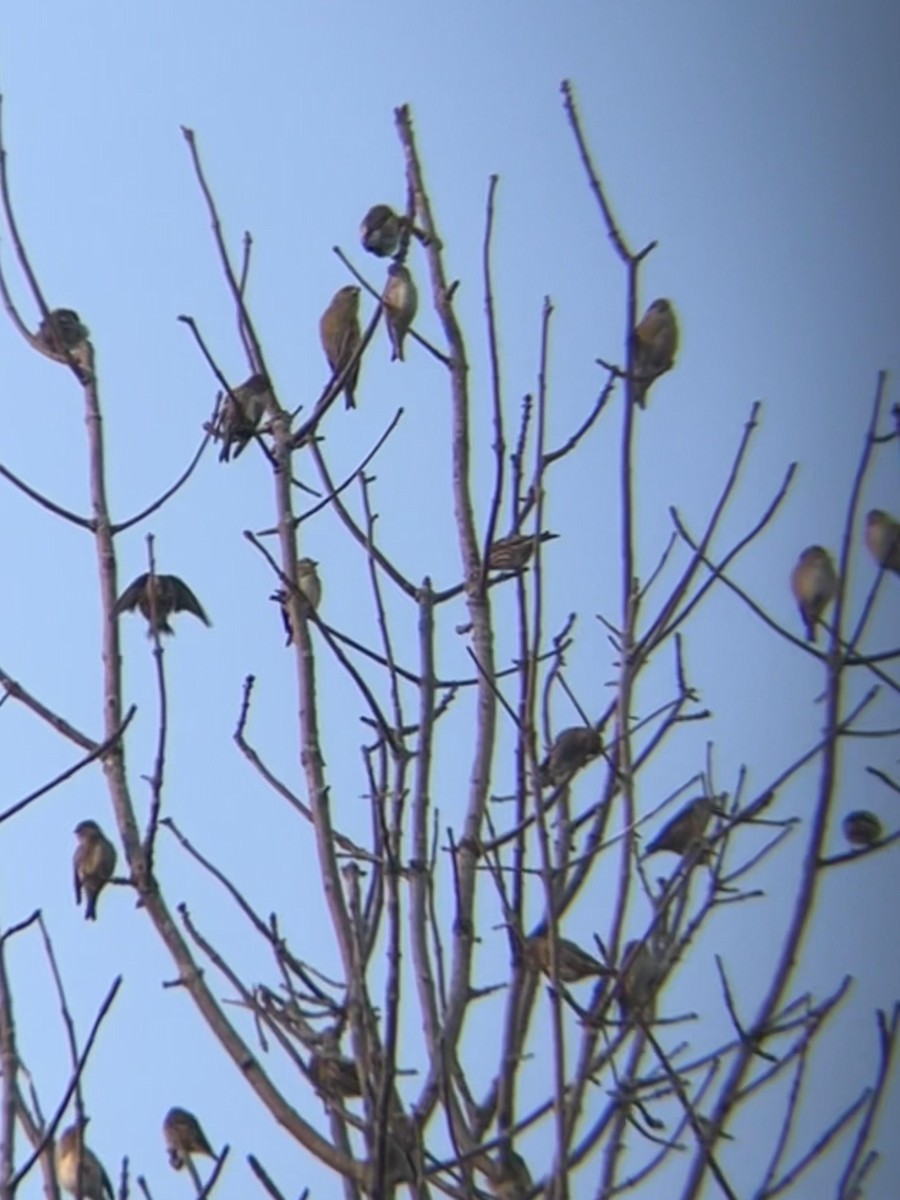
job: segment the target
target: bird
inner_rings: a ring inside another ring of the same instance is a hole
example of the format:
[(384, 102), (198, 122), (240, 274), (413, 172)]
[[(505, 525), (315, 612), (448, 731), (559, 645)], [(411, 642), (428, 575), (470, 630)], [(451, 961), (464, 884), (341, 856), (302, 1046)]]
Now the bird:
[(883, 510), (873, 509), (867, 514), (865, 537), (866, 545), (876, 562), (885, 569), (900, 575), (900, 523)]
[(58, 1183), (64, 1190), (80, 1196), (85, 1200), (114, 1200), (114, 1193), (110, 1180), (96, 1155), (84, 1144), (83, 1125), (75, 1124), (67, 1129), (60, 1137), (55, 1146), (55, 1164)]
[[(594, 975), (605, 976), (612, 972), (573, 942), (560, 936), (556, 940), (556, 966), (559, 980), (564, 983), (574, 983)], [(551, 977), (551, 941), (549, 932), (527, 938), (524, 943), (524, 955), (530, 966)]]
[[(346, 285), (337, 291), (320, 319), (320, 338), (328, 362), (334, 376), (341, 373), (351, 358), (360, 341), (359, 307), (360, 289), (357, 285)], [(344, 384), (345, 405), (347, 409), (356, 407), (354, 393), (358, 378), (360, 364), (357, 360)]]
[(162, 1128), (170, 1165), (176, 1170), (181, 1170), (190, 1156), (196, 1154), (216, 1157), (196, 1117), (184, 1108), (172, 1107), (165, 1116)]
[(360, 236), (363, 247), (369, 252), (379, 257), (390, 257), (395, 253), (398, 247), (405, 219), (397, 214), (387, 204), (377, 204), (369, 209), (360, 225)]
[(324, 1054), (312, 1053), (308, 1067), (310, 1076), (315, 1087), (322, 1092), (347, 1098), (358, 1097), (362, 1095), (361, 1083), (357, 1065), (353, 1060), (334, 1054)]
[(218, 461), (229, 462), (232, 454), (236, 460), (253, 436), (267, 408), (274, 400), (268, 378), (263, 372), (252, 375), (242, 384), (234, 389), (225, 397), (216, 432), (222, 443)]
[(816, 624), (838, 591), (838, 579), (830, 554), (822, 546), (814, 545), (803, 550), (791, 573), (790, 582), (805, 627), (807, 640), (814, 643), (816, 639)]
[(37, 337), (44, 347), (52, 353), (65, 356), (65, 350), (72, 350), (78, 347), (89, 338), (89, 329), (82, 323), (77, 311), (65, 308), (61, 308), (52, 311), (42, 319), (37, 332)]
[(856, 810), (847, 814), (842, 823), (842, 828), (847, 841), (852, 845), (862, 847), (869, 847), (880, 841), (883, 833), (882, 825), (878, 817), (871, 812), (864, 810)]
[(418, 304), (418, 295), (416, 287), (407, 267), (401, 263), (393, 262), (388, 266), (388, 279), (382, 294), (382, 299), (385, 310), (385, 317), (392, 346), (392, 361), (397, 360), (404, 361), (403, 344), (406, 335), (415, 317)]
[(673, 306), (668, 299), (661, 298), (653, 301), (632, 333), (633, 366), (632, 371), (634, 399), (641, 408), (645, 407), (646, 394), (653, 381), (672, 368), (678, 346), (679, 334), (678, 325)]
[(645, 1020), (652, 1017), (655, 1004), (655, 993), (662, 975), (662, 964), (648, 945), (637, 938), (628, 942), (624, 949), (622, 960), (626, 965), (624, 971), (620, 971), (616, 989), (616, 994), (623, 1017), (641, 1015)]
[(540, 777), (543, 785), (555, 787), (565, 782), (579, 769), (602, 752), (602, 739), (598, 730), (588, 726), (578, 726), (565, 729), (557, 736), (544, 760), (540, 765)]
[[(519, 571), (527, 564), (533, 553), (535, 538), (530, 534), (513, 534), (492, 543), (489, 551), (488, 564), (490, 570), (511, 571)], [(538, 538), (542, 542), (557, 538), (559, 534), (543, 531)]]
[(492, 1194), (499, 1200), (523, 1200), (533, 1188), (533, 1182), (527, 1165), (522, 1157), (508, 1145), (498, 1156), (496, 1160), (487, 1160), (486, 1164), (490, 1169), (486, 1170)]
[(645, 852), (645, 857), (661, 851), (669, 851), (683, 856), (690, 850), (702, 842), (703, 835), (712, 815), (716, 810), (715, 802), (711, 797), (701, 796), (686, 805), (668, 821), (648, 846)]
[(209, 627), (211, 623), (197, 598), (188, 586), (178, 576), (161, 574), (151, 576), (147, 573), (142, 573), (128, 586), (117, 601), (113, 611), (117, 615), (138, 609), (149, 623), (149, 637), (155, 631), (161, 634), (175, 634), (167, 620), (172, 613), (186, 611), (196, 616)]
[(105, 836), (97, 823), (92, 820), (83, 820), (75, 828), (74, 832), (78, 840), (73, 859), (76, 904), (80, 906), (83, 892), (85, 899), (85, 920), (96, 920), (96, 910), (99, 894), (114, 872), (117, 856), (115, 847)]
[[(303, 557), (297, 560), (296, 570), (298, 590), (303, 604), (314, 610), (318, 608), (322, 594), (322, 586), (317, 570), (318, 562), (308, 557)], [(287, 593), (285, 589), (277, 589), (270, 598), (280, 604), (283, 624), (286, 636), (285, 646), (293, 642), (293, 632), (287, 600)]]

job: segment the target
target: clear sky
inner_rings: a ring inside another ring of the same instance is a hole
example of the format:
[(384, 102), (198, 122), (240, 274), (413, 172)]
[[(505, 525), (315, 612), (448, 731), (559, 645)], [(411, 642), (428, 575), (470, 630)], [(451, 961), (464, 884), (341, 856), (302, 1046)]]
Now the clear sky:
[[(250, 301), (282, 400), (310, 407), (328, 376), (318, 340), (318, 316), (347, 275), (331, 248), (340, 244), (377, 285), (380, 267), (359, 250), (356, 226), (372, 202), (404, 203), (403, 166), (392, 109), (409, 102), (471, 353), (480, 526), (491, 479), (491, 430), (480, 260), (488, 176), (499, 174), (495, 257), (505, 398), (513, 428), (520, 396), (535, 388), (542, 297), (555, 301), (550, 370), (550, 443), (563, 440), (588, 410), (603, 378), (595, 358), (622, 358), (624, 280), (588, 191), (560, 105), (559, 81), (571, 78), (595, 156), (631, 245), (659, 240), (644, 273), (642, 304), (661, 294), (676, 301), (683, 335), (677, 370), (656, 385), (638, 436), (640, 572), (646, 578), (669, 536), (673, 503), (696, 532), (719, 492), (753, 400), (763, 400), (762, 424), (719, 548), (753, 523), (792, 460), (801, 464), (788, 502), (763, 540), (740, 560), (734, 574), (781, 623), (798, 625), (785, 580), (799, 550), (816, 541), (835, 550), (879, 368), (900, 368), (900, 174), (897, 145), (900, 8), (884, 1), (849, 7), (834, 0), (679, 5), (501, 0), (439, 4), (156, 2), (7, 5), (0, 22), (0, 86), (11, 183), (20, 226), (50, 305), (75, 307), (91, 329), (100, 371), (113, 513), (121, 520), (151, 501), (188, 463), (217, 389), (178, 315), (192, 315), (233, 383), (247, 371), (180, 125), (193, 127), (233, 248), (246, 228), (255, 236)], [(226, 470), (208, 453), (190, 484), (147, 525), (120, 538), (120, 586), (146, 567), (145, 532), (155, 533), (158, 567), (186, 577), (213, 618), (212, 631), (183, 617), (167, 658), (172, 706), (165, 809), (200, 847), (241, 882), (260, 913), (280, 912), (299, 955), (335, 961), (314, 881), (311, 836), (251, 772), (231, 741), (245, 674), (259, 678), (253, 732), (275, 770), (297, 782), (294, 681), (265, 564), (241, 535), (273, 523), (272, 490), (265, 462), (251, 451)], [(85, 1078), (93, 1144), (112, 1174), (126, 1153), (158, 1197), (174, 1193), (157, 1126), (171, 1103), (196, 1110), (215, 1144), (231, 1141), (234, 1156), (217, 1194), (227, 1200), (253, 1188), (243, 1156), (256, 1152), (287, 1194), (333, 1192), (245, 1089), (183, 994), (160, 988), (173, 969), (125, 890), (104, 894), (97, 926), (87, 926), (72, 904), (70, 864), (75, 822), (90, 815), (112, 830), (112, 814), (100, 771), (89, 771), (0, 829), (0, 922), (7, 927), (40, 905), (51, 928), (82, 1037), (114, 974), (126, 979)], [(756, 790), (815, 740), (822, 720), (820, 668), (760, 626), (725, 590), (708, 602), (686, 643), (691, 676), (717, 720), (689, 731), (641, 785), (646, 809), (703, 765), (707, 738), (715, 738), (719, 786), (729, 790), (742, 762)], [(402, 426), (372, 468), (380, 538), (410, 578), (448, 587), (459, 575), (449, 499), (447, 386), (438, 365), (414, 346), (404, 367), (391, 365), (382, 332), (363, 363), (359, 412), (331, 419), (324, 448), (336, 478), (351, 472), (401, 404)], [(0, 552), (6, 568), (0, 666), (76, 724), (98, 735), (101, 678), (93, 543), (0, 484)], [(820, 997), (851, 972), (855, 990), (813, 1075), (808, 1133), (832, 1117), (872, 1075), (876, 1043), (872, 1011), (900, 995), (895, 933), (896, 853), (889, 851), (826, 880), (801, 982)], [(564, 539), (548, 547), (548, 631), (581, 613), (570, 678), (589, 713), (606, 706), (614, 666), (594, 612), (616, 621), (619, 397), (568, 469), (549, 480), (547, 521)], [(0, 327), (4, 423), (0, 462), (62, 505), (89, 511), (82, 403), (67, 372), (33, 353), (5, 321)], [(768, 898), (717, 924), (672, 987), (672, 1007), (694, 1008), (713, 986), (712, 953), (722, 952), (740, 975), (747, 1013), (794, 893), (800, 850), (788, 849), (760, 880)], [(48, 1113), (68, 1077), (63, 1029), (36, 938), (11, 945), (20, 1047)], [(304, 551), (321, 562), (326, 620), (371, 642), (376, 637), (364, 557), (327, 514), (304, 528)], [(159, 850), (163, 885), (252, 980), (271, 980), (270, 964), (219, 893), (167, 838)], [(345, 831), (366, 827), (355, 696), (319, 646), (325, 754)], [(13, 802), (71, 763), (73, 751), (11, 703), (0, 711), (4, 801)], [(140, 707), (127, 749), (140, 810), (156, 738), (153, 666), (140, 620), (124, 627), (127, 699)], [(897, 773), (897, 741), (863, 741), (842, 756), (843, 810), (867, 806), (898, 827), (897, 798), (863, 771), (871, 762)], [(887, 1200), (900, 1173), (896, 1088), (878, 1139), (885, 1158), (866, 1197)], [(442, 743), (435, 802), (451, 823), (467, 744)], [(861, 505), (900, 512), (896, 447), (887, 447)], [(870, 646), (897, 645), (900, 578), (884, 580)], [(445, 618), (442, 671), (469, 675), (459, 607)], [(818, 776), (810, 770), (779, 798), (778, 817), (809, 813)], [(416, 661), (415, 621), (406, 602), (393, 602), (400, 656)], [(38, 322), (4, 231), (0, 254), (27, 320)], [(737, 1180), (754, 1165), (748, 1131), (725, 1156)], [(318, 1118), (318, 1103), (265, 1061), (306, 1114)], [(878, 724), (899, 726), (896, 694), (881, 697)], [(865, 551), (855, 556), (857, 602), (872, 578)], [(437, 341), (436, 317), (424, 304), (418, 327)], [(505, 957), (503, 935), (485, 930), (486, 947)], [(638, 700), (647, 712), (665, 695), (648, 689)]]

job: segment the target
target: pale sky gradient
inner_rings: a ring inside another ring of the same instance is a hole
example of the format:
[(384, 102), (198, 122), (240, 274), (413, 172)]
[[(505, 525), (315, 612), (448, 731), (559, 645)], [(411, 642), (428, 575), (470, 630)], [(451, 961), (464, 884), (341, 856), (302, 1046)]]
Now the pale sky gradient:
[[(670, 505), (698, 532), (722, 486), (753, 400), (763, 400), (762, 423), (717, 550), (723, 553), (765, 507), (791, 461), (801, 464), (787, 505), (733, 574), (781, 623), (800, 627), (785, 580), (801, 548), (816, 541), (838, 553), (844, 510), (879, 370), (900, 368), (900, 170), (898, 164), (900, 9), (890, 2), (620, 3), (461, 0), (453, 5), (157, 0), (8, 5), (0, 24), (0, 86), (11, 183), (20, 226), (50, 304), (76, 308), (91, 330), (99, 364), (113, 516), (124, 520), (173, 482), (194, 451), (217, 388), (178, 315), (190, 313), (235, 384), (247, 374), (203, 205), (178, 126), (192, 126), (234, 250), (246, 228), (255, 236), (250, 302), (283, 403), (311, 406), (328, 376), (318, 339), (318, 315), (347, 274), (330, 249), (338, 243), (377, 286), (383, 269), (358, 248), (356, 226), (372, 202), (404, 203), (403, 166), (392, 109), (408, 101), (470, 351), (480, 528), (493, 475), (480, 257), (488, 176), (500, 175), (494, 259), (510, 442), (522, 394), (535, 390), (542, 297), (554, 299), (548, 441), (561, 442), (586, 414), (603, 379), (595, 358), (622, 358), (624, 287), (562, 113), (558, 84), (571, 78), (595, 157), (631, 245), (659, 240), (644, 273), (641, 305), (662, 294), (676, 301), (683, 334), (677, 370), (656, 385), (638, 436), (639, 573), (646, 579), (671, 532)], [(188, 486), (145, 526), (119, 539), (120, 588), (146, 566), (145, 532), (155, 533), (158, 569), (183, 575), (211, 614), (213, 630), (183, 617), (169, 649), (170, 731), (165, 809), (202, 850), (237, 879), (260, 913), (279, 912), (296, 953), (326, 967), (336, 961), (315, 879), (311, 834), (254, 775), (231, 741), (246, 673), (258, 676), (252, 735), (274, 769), (297, 786), (295, 680), (264, 563), (241, 534), (274, 523), (270, 473), (254, 449), (226, 470), (209, 453)], [(289, 1197), (309, 1185), (316, 1200), (337, 1188), (274, 1126), (179, 991), (160, 989), (173, 969), (127, 890), (108, 890), (92, 927), (72, 905), (73, 825), (91, 815), (112, 832), (112, 812), (100, 771), (92, 769), (0, 828), (0, 924), (7, 928), (40, 905), (50, 926), (82, 1038), (113, 976), (126, 980), (85, 1076), (92, 1145), (115, 1178), (124, 1153), (159, 1198), (191, 1191), (166, 1165), (158, 1124), (171, 1103), (197, 1111), (213, 1143), (233, 1145), (219, 1200), (254, 1194), (245, 1154), (256, 1153)], [(645, 811), (703, 766), (710, 737), (721, 791), (747, 763), (753, 794), (819, 736), (822, 669), (758, 624), (737, 598), (721, 588), (687, 632), (689, 676), (716, 720), (686, 729), (640, 782)], [(371, 468), (381, 543), (410, 578), (448, 587), (460, 577), (448, 490), (449, 399), (441, 368), (414, 346), (404, 367), (393, 366), (381, 331), (363, 363), (358, 413), (331, 416), (324, 447), (336, 478), (352, 470), (401, 404), (401, 427)], [(0, 551), (6, 567), (0, 666), (76, 724), (98, 735), (101, 680), (93, 541), (0, 485)], [(828, 877), (800, 984), (820, 999), (849, 972), (857, 981), (811, 1078), (796, 1152), (872, 1078), (876, 1043), (872, 1013), (900, 996), (896, 942), (897, 852), (890, 851)], [(547, 523), (564, 537), (546, 548), (548, 637), (573, 609), (581, 614), (568, 677), (589, 713), (606, 707), (613, 658), (595, 613), (619, 619), (618, 465), (620, 395), (568, 467), (548, 480)], [(68, 372), (31, 352), (8, 322), (0, 322), (4, 422), (0, 462), (62, 505), (89, 512), (82, 403)], [(718, 917), (665, 996), (669, 1011), (715, 1010), (711, 1031), (726, 1030), (711, 962), (718, 951), (735, 971), (744, 1015), (758, 1003), (763, 970), (794, 895), (804, 828), (758, 878), (768, 897)], [(9, 947), (21, 1051), (49, 1113), (69, 1075), (63, 1029), (36, 937)], [(317, 641), (324, 747), (338, 822), (347, 833), (366, 829), (359, 700)], [(167, 837), (159, 839), (162, 885), (251, 981), (274, 981), (268, 959), (225, 899)], [(304, 551), (321, 561), (325, 620), (373, 644), (377, 637), (363, 554), (328, 514), (304, 526)], [(5, 807), (71, 764), (73, 751), (11, 702), (0, 711)], [(142, 620), (123, 625), (127, 699), (140, 707), (126, 747), (135, 797), (144, 816), (156, 734), (155, 681)], [(898, 799), (863, 770), (873, 762), (897, 776), (897, 739), (853, 742), (842, 756), (842, 812), (864, 806), (898, 828)], [(440, 743), (433, 798), (445, 825), (457, 821), (469, 765), (464, 710)], [(897, 1086), (877, 1138), (884, 1156), (866, 1200), (889, 1200), (900, 1177)], [(896, 445), (883, 450), (861, 504), (900, 512)], [(460, 603), (442, 615), (441, 674), (470, 676)], [(900, 578), (884, 579), (869, 648), (897, 646)], [(751, 1130), (738, 1128), (721, 1161), (747, 1189), (759, 1164)], [(391, 599), (400, 661), (416, 665), (415, 617), (407, 601)], [(815, 768), (779, 797), (776, 816), (806, 816), (815, 798)], [(321, 1122), (320, 1103), (269, 1055), (262, 1062), (307, 1117)], [(506, 969), (505, 938), (485, 925), (478, 977), (485, 984)], [(667, 653), (637, 698), (645, 714), (671, 694)], [(587, 940), (606, 920), (601, 891), (566, 926)], [(27, 320), (38, 322), (3, 229), (0, 255)], [(857, 605), (872, 579), (866, 552), (855, 554)], [(900, 726), (896, 692), (870, 724)], [(580, 779), (577, 803), (589, 804), (602, 772)], [(424, 303), (418, 327), (437, 342), (437, 319)], [(500, 758), (493, 791), (507, 791), (512, 769)], [(540, 1135), (528, 1144), (538, 1171), (547, 1164)], [(578, 1200), (597, 1185), (590, 1169), (578, 1176)], [(806, 1195), (832, 1196), (828, 1171)], [(517, 649), (501, 628), (497, 661)], [(426, 293), (421, 250), (410, 260)], [(671, 1035), (707, 1043), (690, 1025)], [(23, 1196), (41, 1195), (37, 1172)]]

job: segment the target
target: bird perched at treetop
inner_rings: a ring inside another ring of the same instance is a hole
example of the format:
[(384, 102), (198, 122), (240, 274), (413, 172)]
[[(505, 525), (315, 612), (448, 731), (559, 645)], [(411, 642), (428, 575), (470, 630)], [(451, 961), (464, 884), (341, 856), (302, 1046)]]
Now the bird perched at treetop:
[(392, 346), (392, 361), (397, 360), (404, 361), (403, 342), (416, 314), (418, 303), (417, 289), (407, 267), (401, 263), (392, 262), (388, 267), (388, 278), (382, 296), (385, 312), (385, 317)]
[(186, 610), (207, 625), (212, 625), (200, 603), (192, 591), (179, 577), (172, 575), (155, 575), (151, 577), (147, 572), (138, 576), (125, 590), (117, 601), (113, 611), (117, 615), (138, 609), (150, 624), (150, 637), (155, 629), (158, 633), (173, 634), (173, 630), (168, 622), (169, 615)]
[[(360, 289), (357, 285), (346, 285), (336, 292), (320, 320), (320, 338), (328, 362), (334, 376), (340, 374), (348, 364), (360, 341), (359, 305)], [(358, 380), (360, 365), (358, 360), (345, 381), (344, 391), (346, 408), (355, 408), (355, 388)]]
[(84, 1127), (76, 1124), (67, 1129), (56, 1143), (54, 1156), (58, 1183), (64, 1190), (79, 1195), (79, 1183), (82, 1200), (114, 1200), (114, 1193), (110, 1180), (98, 1158), (84, 1143)]
[(843, 821), (842, 826), (845, 837), (852, 846), (869, 847), (881, 840), (883, 830), (881, 823), (877, 816), (869, 811), (857, 810), (846, 815)]
[(216, 432), (222, 443), (218, 461), (228, 462), (232, 454), (235, 459), (240, 455), (256, 431), (268, 405), (274, 401), (269, 381), (265, 373), (252, 374), (242, 385), (232, 389), (231, 394), (225, 396)]
[(405, 218), (398, 215), (386, 204), (377, 204), (369, 209), (360, 225), (360, 239), (365, 250), (379, 257), (390, 257), (395, 253), (398, 247)]
[(646, 394), (650, 386), (658, 377), (672, 368), (679, 341), (678, 323), (673, 306), (668, 299), (661, 298), (653, 301), (632, 334), (633, 361), (633, 394), (635, 400), (642, 409), (645, 405)]
[[(566, 983), (573, 983), (592, 976), (603, 976), (611, 974), (608, 968), (579, 947), (576, 943), (558, 936), (556, 946), (556, 962), (559, 981)], [(551, 940), (549, 932), (533, 936), (525, 940), (523, 949), (526, 960), (533, 968), (551, 977)]]
[(89, 330), (81, 321), (77, 312), (66, 307), (51, 311), (41, 322), (37, 332), (37, 337), (47, 350), (58, 355), (64, 355), (66, 349), (74, 350), (89, 338)]
[(838, 578), (831, 557), (823, 547), (815, 545), (807, 548), (802, 552), (792, 571), (790, 579), (793, 595), (798, 604), (808, 641), (816, 642), (816, 624), (838, 591)]
[(687, 804), (667, 822), (646, 849), (645, 857), (661, 851), (669, 851), (683, 856), (690, 850), (700, 844), (711, 817), (717, 809), (713, 798), (701, 796)]
[[(535, 537), (530, 534), (513, 534), (493, 542), (490, 548), (488, 563), (490, 570), (509, 571), (520, 571), (531, 558), (534, 549)], [(557, 538), (558, 534), (545, 531), (540, 534), (539, 540), (543, 542)]]
[(105, 836), (97, 823), (92, 820), (83, 820), (75, 828), (74, 832), (78, 840), (73, 859), (76, 902), (80, 906), (83, 892), (85, 899), (85, 920), (96, 920), (96, 908), (99, 894), (114, 872), (117, 856), (115, 847)]
[(543, 785), (555, 787), (563, 783), (589, 761), (598, 756), (602, 751), (602, 739), (598, 730), (585, 726), (566, 728), (556, 737), (548, 754), (540, 766), (541, 781)]
[(191, 1156), (196, 1154), (216, 1157), (196, 1117), (188, 1111), (179, 1107), (172, 1107), (165, 1116), (162, 1128), (170, 1165), (176, 1170), (181, 1170)]
[(866, 544), (877, 564), (896, 574), (900, 574), (900, 523), (882, 510), (873, 509), (867, 514), (865, 538)]

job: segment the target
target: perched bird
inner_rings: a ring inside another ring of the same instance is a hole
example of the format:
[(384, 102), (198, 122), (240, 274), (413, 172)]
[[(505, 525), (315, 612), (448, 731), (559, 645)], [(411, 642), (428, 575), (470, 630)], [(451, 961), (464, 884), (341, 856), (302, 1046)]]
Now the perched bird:
[(838, 591), (838, 578), (831, 557), (821, 546), (815, 545), (809, 547), (802, 552), (791, 574), (791, 588), (798, 605), (805, 628), (807, 641), (816, 642), (816, 624)]
[(628, 942), (624, 949), (622, 962), (627, 964), (625, 970), (620, 972), (616, 988), (616, 993), (623, 1017), (641, 1015), (646, 1021), (652, 1018), (655, 1005), (655, 993), (662, 976), (662, 964), (648, 945), (636, 939)]
[(534, 1187), (527, 1164), (519, 1154), (507, 1146), (494, 1161), (487, 1160), (490, 1170), (486, 1170), (492, 1194), (499, 1200), (523, 1200)]
[(677, 321), (672, 303), (666, 299), (657, 299), (652, 302), (633, 332), (632, 338), (633, 358), (633, 386), (634, 398), (642, 409), (645, 405), (646, 394), (654, 380), (672, 368), (678, 346), (679, 334)]
[(138, 576), (125, 590), (116, 602), (114, 614), (137, 610), (149, 621), (151, 637), (154, 629), (160, 633), (172, 634), (175, 632), (167, 622), (172, 613), (186, 611), (196, 616), (209, 627), (211, 623), (195, 595), (179, 577), (172, 575), (150, 575), (145, 573)]
[[(493, 542), (489, 552), (488, 565), (490, 570), (511, 571), (519, 571), (527, 564), (533, 553), (535, 538), (530, 534), (513, 534)], [(543, 542), (557, 538), (558, 534), (545, 531), (540, 534), (540, 541)]]
[(85, 920), (96, 920), (96, 908), (99, 894), (114, 872), (117, 856), (114, 845), (105, 837), (98, 824), (92, 820), (83, 820), (74, 829), (78, 842), (73, 858), (76, 903), (80, 906), (83, 892), (85, 897)]
[(225, 397), (216, 432), (222, 443), (219, 461), (229, 462), (234, 446), (233, 457), (237, 458), (253, 436), (269, 404), (273, 401), (270, 383), (265, 374), (258, 373), (252, 375), (241, 385), (235, 388)]
[(354, 1061), (335, 1054), (323, 1054), (313, 1053), (310, 1058), (309, 1073), (315, 1087), (323, 1093), (349, 1098), (362, 1096), (362, 1092), (358, 1068)]
[(196, 1117), (188, 1111), (179, 1107), (172, 1107), (165, 1116), (162, 1128), (170, 1165), (176, 1170), (181, 1170), (190, 1156), (197, 1154), (216, 1157)]
[(873, 509), (867, 514), (865, 538), (867, 547), (877, 563), (893, 573), (900, 574), (900, 523), (882, 510)]
[[(575, 983), (593, 975), (604, 976), (611, 973), (607, 968), (573, 942), (558, 936), (556, 960), (559, 980), (564, 983)], [(524, 945), (525, 958), (531, 966), (549, 976), (551, 975), (551, 941), (549, 932), (526, 939)]]
[(855, 810), (846, 815), (843, 821), (842, 826), (845, 837), (852, 846), (869, 847), (880, 841), (883, 832), (881, 822), (875, 814), (864, 810)]
[(398, 215), (386, 204), (378, 204), (369, 209), (361, 223), (360, 236), (363, 247), (369, 252), (379, 257), (388, 257), (394, 254), (398, 247), (405, 218)]
[(89, 338), (89, 330), (83, 325), (77, 312), (64, 308), (51, 311), (40, 323), (37, 333), (37, 337), (47, 350), (58, 355), (64, 355), (66, 349), (72, 350), (78, 347)]
[(407, 267), (399, 263), (393, 262), (388, 266), (388, 278), (382, 296), (385, 312), (385, 317), (392, 346), (392, 360), (404, 361), (403, 342), (416, 314), (418, 303), (417, 290)]
[(715, 802), (711, 797), (701, 796), (687, 804), (667, 822), (657, 836), (651, 841), (646, 850), (645, 857), (661, 851), (670, 851), (679, 855), (683, 855), (702, 842), (703, 835), (716, 808)]
[(546, 786), (556, 787), (563, 783), (589, 761), (598, 756), (602, 751), (602, 740), (599, 731), (591, 727), (579, 726), (565, 729), (556, 737), (548, 754), (540, 766), (541, 783)]
[[(360, 289), (357, 285), (348, 285), (338, 289), (320, 320), (320, 339), (331, 370), (336, 377), (345, 368), (360, 341), (359, 307)], [(345, 382), (344, 392), (346, 408), (355, 408), (354, 391), (358, 380), (360, 364), (358, 360)]]
[[(304, 557), (297, 560), (297, 584), (303, 603), (313, 610), (317, 609), (322, 595), (322, 586), (317, 571), (318, 561)], [(293, 632), (287, 600), (287, 592), (283, 589), (279, 589), (269, 598), (280, 603), (283, 624), (286, 636), (285, 646), (293, 642)]]
[(80, 1194), (83, 1200), (114, 1200), (114, 1193), (110, 1180), (99, 1160), (85, 1144), (83, 1127), (76, 1124), (68, 1128), (60, 1137), (55, 1146), (55, 1164), (58, 1183), (66, 1191), (79, 1195), (79, 1174), (80, 1176)]

